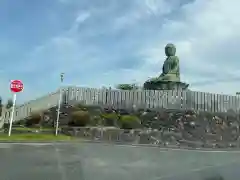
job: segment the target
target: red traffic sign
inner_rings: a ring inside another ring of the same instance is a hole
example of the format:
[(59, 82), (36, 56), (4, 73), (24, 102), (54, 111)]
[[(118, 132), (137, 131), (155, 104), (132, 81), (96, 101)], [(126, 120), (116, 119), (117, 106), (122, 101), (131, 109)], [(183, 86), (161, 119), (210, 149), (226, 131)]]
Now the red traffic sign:
[(10, 86), (10, 90), (15, 93), (20, 92), (23, 90), (23, 85), (22, 81), (18, 80), (12, 80)]

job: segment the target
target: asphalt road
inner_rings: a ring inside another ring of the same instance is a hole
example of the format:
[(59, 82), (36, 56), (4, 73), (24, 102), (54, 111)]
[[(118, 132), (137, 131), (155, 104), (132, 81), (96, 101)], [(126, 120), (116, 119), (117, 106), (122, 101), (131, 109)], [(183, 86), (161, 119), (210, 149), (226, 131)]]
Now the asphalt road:
[(240, 175), (240, 152), (223, 152), (213, 151), (209, 152), (203, 151), (177, 150), (171, 150), (149, 147), (138, 147), (118, 145), (94, 144), (89, 143), (59, 144), (0, 144), (0, 179), (3, 180), (87, 180), (173, 180), (202, 180), (211, 176), (221, 175), (227, 180), (238, 180)]

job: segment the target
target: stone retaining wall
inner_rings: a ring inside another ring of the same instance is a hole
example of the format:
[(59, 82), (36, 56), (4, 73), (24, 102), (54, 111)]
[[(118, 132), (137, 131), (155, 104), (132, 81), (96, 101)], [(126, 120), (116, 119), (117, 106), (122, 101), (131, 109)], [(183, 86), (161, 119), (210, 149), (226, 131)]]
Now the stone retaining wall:
[(62, 129), (62, 133), (73, 136), (86, 139), (86, 140), (106, 142), (114, 143), (129, 144), (142, 144), (157, 145), (167, 147), (178, 147), (201, 148), (240, 148), (240, 139), (238, 138), (234, 141), (224, 141), (224, 139), (219, 138), (215, 136), (204, 138), (201, 140), (196, 140), (187, 137), (186, 132), (176, 132), (169, 130), (165, 131), (161, 131), (149, 129), (143, 130), (124, 130), (115, 128), (87, 127), (80, 127), (82, 128), (76, 127), (67, 127)]

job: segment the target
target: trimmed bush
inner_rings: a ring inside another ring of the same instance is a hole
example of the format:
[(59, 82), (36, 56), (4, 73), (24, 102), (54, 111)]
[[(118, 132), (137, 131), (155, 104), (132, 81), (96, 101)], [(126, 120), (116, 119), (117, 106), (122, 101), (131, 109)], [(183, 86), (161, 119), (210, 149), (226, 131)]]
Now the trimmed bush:
[(41, 113), (37, 112), (33, 112), (30, 116), (30, 118), (29, 116), (26, 120), (26, 125), (27, 127), (34, 126), (40, 124), (41, 120), (42, 120), (42, 116)]
[(128, 115), (123, 115), (125, 116), (121, 116), (120, 119), (121, 128), (124, 129), (132, 129), (139, 128), (141, 125), (140, 119), (136, 116)]
[(116, 125), (119, 118), (119, 116), (115, 113), (105, 113), (100, 116), (104, 119), (104, 125), (109, 126), (115, 126)]
[(69, 125), (76, 126), (86, 126), (90, 121), (90, 116), (88, 112), (89, 111), (74, 111), (76, 112), (72, 112), (71, 115), (71, 119)]

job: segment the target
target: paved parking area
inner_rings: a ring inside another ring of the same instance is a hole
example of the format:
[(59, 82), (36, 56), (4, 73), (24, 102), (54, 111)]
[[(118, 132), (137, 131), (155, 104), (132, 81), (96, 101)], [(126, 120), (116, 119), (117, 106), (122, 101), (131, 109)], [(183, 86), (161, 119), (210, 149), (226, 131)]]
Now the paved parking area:
[(228, 180), (238, 180), (240, 173), (240, 152), (222, 152), (214, 151), (210, 152), (183, 150), (171, 150), (149, 147), (136, 147), (130, 146), (83, 143), (47, 144), (5, 144), (0, 144), (0, 179), (3, 180), (87, 180), (164, 180), (202, 180), (209, 176), (222, 175)]

